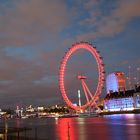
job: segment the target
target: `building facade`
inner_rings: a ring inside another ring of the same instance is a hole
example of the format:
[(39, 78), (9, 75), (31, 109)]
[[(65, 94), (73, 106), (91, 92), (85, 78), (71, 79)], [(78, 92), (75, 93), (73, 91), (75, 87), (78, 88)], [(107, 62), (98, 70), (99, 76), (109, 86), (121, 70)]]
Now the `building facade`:
[(120, 92), (116, 92), (108, 94), (106, 96), (104, 100), (104, 110), (112, 112), (110, 111), (128, 111), (133, 110), (140, 109), (140, 91), (134, 90), (128, 90), (130, 91)]
[(125, 76), (123, 72), (116, 72), (109, 74), (106, 79), (106, 86), (107, 94), (113, 92), (111, 93), (115, 92), (124, 91), (126, 88)]

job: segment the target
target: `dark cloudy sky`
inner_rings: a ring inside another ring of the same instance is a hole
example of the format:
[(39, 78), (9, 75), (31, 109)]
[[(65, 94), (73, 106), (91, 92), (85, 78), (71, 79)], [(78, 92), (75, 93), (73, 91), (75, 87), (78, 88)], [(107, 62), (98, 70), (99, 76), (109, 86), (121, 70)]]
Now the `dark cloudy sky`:
[[(128, 66), (131, 65), (134, 77), (135, 75), (136, 68), (140, 66), (140, 0), (0, 0), (0, 107), (5, 106), (14, 106), (19, 104), (24, 105), (34, 104), (35, 105), (46, 105), (50, 104), (63, 103), (63, 101), (58, 86), (58, 81), (59, 65), (61, 60), (65, 53), (72, 44), (78, 41), (88, 41), (94, 44), (101, 53), (104, 59), (106, 73), (118, 70), (125, 72), (127, 76)], [(71, 75), (76, 71), (81, 70), (85, 64), (87, 70), (91, 70), (91, 65), (92, 59), (86, 56), (82, 58), (83, 65), (79, 62), (80, 66), (76, 67), (77, 63), (76, 58), (70, 61), (68, 67), (72, 70), (67, 73)], [(89, 75), (95, 72), (95, 68)], [(72, 87), (68, 89), (72, 93)], [(70, 83), (72, 82), (68, 81), (66, 82)]]

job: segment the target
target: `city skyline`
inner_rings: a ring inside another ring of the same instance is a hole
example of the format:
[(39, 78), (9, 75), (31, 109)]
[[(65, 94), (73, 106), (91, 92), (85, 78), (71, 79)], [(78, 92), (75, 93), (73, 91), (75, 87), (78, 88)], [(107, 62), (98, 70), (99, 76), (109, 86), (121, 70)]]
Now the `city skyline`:
[[(76, 1), (72, 0), (67, 1), (61, 0), (43, 1), (35, 0), (15, 0), (11, 1), (0, 0), (0, 106), (15, 106), (18, 104), (34, 104), (38, 105), (43, 104), (52, 104), (64, 103), (58, 86), (58, 76), (60, 63), (64, 55), (73, 44), (80, 41), (85, 41), (90, 42), (98, 48), (105, 64), (105, 70), (107, 74), (116, 71), (123, 71), (128, 77), (128, 66), (131, 65), (132, 76), (136, 78), (136, 71), (137, 67), (140, 67), (140, 25), (140, 7), (139, 9), (140, 1), (138, 0), (120, 0), (116, 1), (108, 0), (107, 2), (104, 0), (85, 0), (87, 1), (79, 0)], [(79, 68), (85, 71), (86, 69), (82, 69), (82, 66), (86, 66), (87, 69), (90, 74), (97, 69), (91, 66), (92, 62), (90, 62), (91, 58), (86, 54), (81, 59), (79, 58), (71, 65), (71, 71), (68, 72), (68, 76), (72, 74), (73, 70), (77, 72)], [(71, 85), (72, 87), (71, 81), (68, 81)], [(93, 82), (96, 82), (96, 77)], [(96, 71), (92, 73), (95, 75)], [(76, 59), (76, 53), (74, 57)], [(70, 62), (72, 62), (73, 58)]]

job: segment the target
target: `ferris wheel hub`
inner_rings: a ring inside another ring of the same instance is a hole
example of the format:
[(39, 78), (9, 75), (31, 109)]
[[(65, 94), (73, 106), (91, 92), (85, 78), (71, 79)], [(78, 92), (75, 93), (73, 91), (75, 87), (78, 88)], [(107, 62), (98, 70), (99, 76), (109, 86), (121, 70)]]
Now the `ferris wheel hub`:
[(81, 80), (83, 79), (87, 79), (87, 77), (83, 75), (78, 75), (77, 78)]

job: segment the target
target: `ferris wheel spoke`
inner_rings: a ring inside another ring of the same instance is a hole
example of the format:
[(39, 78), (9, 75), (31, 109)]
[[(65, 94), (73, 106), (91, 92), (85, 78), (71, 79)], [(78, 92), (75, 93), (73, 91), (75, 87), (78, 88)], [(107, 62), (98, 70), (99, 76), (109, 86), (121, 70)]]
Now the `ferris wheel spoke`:
[(82, 85), (84, 92), (87, 102), (88, 104), (89, 102), (89, 100), (87, 92), (83, 82), (83, 80), (82, 81), (81, 79)]
[(88, 87), (84, 80), (83, 79), (83, 83), (88, 93), (92, 100), (93, 96)]

